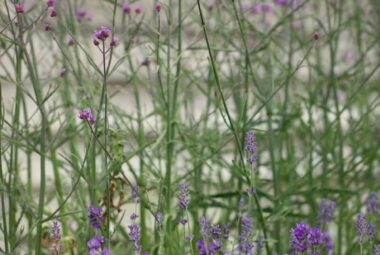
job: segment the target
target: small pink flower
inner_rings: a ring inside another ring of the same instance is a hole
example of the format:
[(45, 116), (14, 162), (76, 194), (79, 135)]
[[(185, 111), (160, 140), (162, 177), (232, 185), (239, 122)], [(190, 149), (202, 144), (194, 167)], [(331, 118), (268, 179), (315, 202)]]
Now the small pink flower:
[(68, 35), (66, 39), (67, 45), (70, 46), (74, 44), (74, 40), (72, 36), (70, 35)]
[(24, 4), (20, 3), (16, 4), (15, 5), (16, 13), (20, 13), (18, 14), (24, 13), (25, 9), (24, 8)]
[(156, 13), (157, 11), (159, 13), (161, 10), (161, 4), (160, 3), (156, 3), (155, 6)]
[(131, 8), (129, 4), (130, 3), (124, 3), (122, 7), (123, 12), (129, 14), (131, 12)]
[(52, 8), (50, 13), (50, 17), (56, 17), (57, 16), (57, 12), (55, 8)]
[(95, 35), (95, 32), (92, 36), (93, 43), (96, 47), (97, 46), (99, 45), (99, 41), (97, 39)]
[(66, 73), (66, 68), (62, 68), (60, 71), (60, 77), (64, 77), (64, 76)]
[(55, 0), (47, 0), (47, 6), (50, 7), (54, 7), (55, 3)]
[(51, 31), (52, 27), (51, 29), (51, 25), (48, 21), (44, 21), (43, 24), (44, 30), (47, 31)]
[(207, 6), (208, 11), (211, 12), (213, 10), (214, 6), (214, 4), (215, 4), (213, 0), (209, 0)]
[(115, 36), (113, 37), (112, 38), (110, 44), (110, 46), (117, 46), (118, 45), (120, 40), (119, 39), (119, 38)]
[(139, 4), (137, 7), (136, 5), (135, 12), (136, 14), (140, 14), (142, 12), (142, 8)]

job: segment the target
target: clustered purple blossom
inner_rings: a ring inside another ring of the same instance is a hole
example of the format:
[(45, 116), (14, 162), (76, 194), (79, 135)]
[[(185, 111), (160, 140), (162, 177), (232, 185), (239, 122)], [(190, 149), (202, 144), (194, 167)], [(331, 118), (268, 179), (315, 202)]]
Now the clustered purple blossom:
[(376, 227), (374, 223), (370, 222), (367, 221), (363, 213), (359, 213), (357, 216), (356, 223), (357, 237), (357, 241), (359, 244), (363, 244), (366, 240), (366, 236), (369, 240), (374, 240), (376, 236)]
[[(109, 28), (104, 26), (100, 26), (102, 27), (98, 30), (94, 31), (94, 32), (92, 35), (93, 44), (97, 47), (100, 43), (101, 40), (104, 44), (104, 42), (108, 37), (112, 35), (112, 30)], [(113, 35), (110, 42), (110, 46), (113, 47), (118, 45), (120, 40), (119, 39), (118, 37), (114, 36)]]
[(311, 228), (306, 223), (300, 222), (302, 223), (297, 223), (295, 228), (291, 230), (291, 247), (294, 254), (299, 254), (305, 252), (310, 249), (310, 255), (319, 255), (323, 251), (328, 251), (333, 248), (333, 244), (331, 238), (327, 232), (322, 232), (318, 226)]
[(104, 238), (101, 236), (94, 236), (94, 237), (90, 239), (87, 243), (88, 255), (108, 255), (110, 254), (108, 249), (107, 247), (103, 247), (105, 242)]
[(246, 133), (245, 140), (245, 150), (247, 153), (247, 160), (249, 164), (254, 164), (257, 160), (256, 153), (257, 149), (256, 142), (256, 136), (255, 132), (251, 131), (250, 131)]
[(80, 24), (86, 17), (88, 21), (91, 21), (92, 19), (92, 15), (86, 10), (82, 8), (78, 8), (76, 11), (76, 19)]
[(198, 249), (198, 255), (214, 255), (224, 246), (222, 239), (226, 240), (226, 236), (228, 239), (229, 229), (227, 225), (226, 225), (221, 228), (219, 226), (215, 226), (211, 225), (209, 221), (203, 216), (199, 218), (200, 234), (202, 238), (195, 243)]
[(96, 119), (94, 115), (93, 116), (92, 112), (90, 108), (86, 108), (82, 110), (81, 110), (78, 115), (79, 119), (86, 120), (88, 123), (93, 124), (95, 123)]
[(319, 226), (322, 226), (331, 222), (333, 218), (334, 212), (336, 207), (336, 203), (333, 201), (328, 200), (326, 199), (322, 199), (320, 203), (320, 204), (317, 217), (317, 222)]
[(104, 217), (102, 214), (102, 208), (98, 208), (92, 205), (90, 205), (88, 209), (88, 217), (90, 220), (91, 224), (94, 229), (100, 229), (103, 221), (104, 221)]
[(253, 234), (254, 236), (253, 227), (253, 223), (251, 218), (247, 216), (242, 216), (241, 219), (241, 233), (239, 237), (239, 241), (238, 245), (237, 250), (240, 254), (249, 255), (253, 255), (253, 250), (252, 250), (254, 246), (253, 241)]

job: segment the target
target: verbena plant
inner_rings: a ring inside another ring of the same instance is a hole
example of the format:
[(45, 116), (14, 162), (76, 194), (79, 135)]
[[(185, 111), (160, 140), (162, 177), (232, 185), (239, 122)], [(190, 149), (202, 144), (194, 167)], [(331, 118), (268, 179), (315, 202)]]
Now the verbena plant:
[(380, 223), (380, 204), (378, 197), (380, 186), (380, 127), (379, 32), (380, 2), (376, 0), (283, 0), (265, 1), (243, 0), (187, 1), (177, 0), (121, 2), (116, 0), (98, 1), (55, 0), (39, 1), (3, 0), (0, 4), (0, 144), (1, 148), (0, 181), (0, 254), (157, 254), (161, 255), (192, 254), (208, 255), (295, 254), (380, 254), (380, 243), (377, 227)]

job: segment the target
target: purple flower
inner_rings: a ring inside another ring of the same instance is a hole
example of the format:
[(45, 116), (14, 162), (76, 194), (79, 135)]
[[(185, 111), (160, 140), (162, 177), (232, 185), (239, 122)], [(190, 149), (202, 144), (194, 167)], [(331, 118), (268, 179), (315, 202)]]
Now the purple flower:
[(222, 225), (223, 239), (228, 240), (229, 238), (230, 232), (230, 228), (229, 224), (224, 224)]
[(132, 199), (135, 203), (139, 203), (140, 202), (139, 195), (139, 186), (137, 185), (132, 185), (131, 188), (131, 193)]
[(60, 71), (60, 77), (64, 77), (64, 76), (66, 73), (66, 68), (62, 68)]
[(72, 36), (71, 35), (67, 35), (66, 40), (67, 45), (70, 46), (74, 44), (74, 40)]
[(104, 221), (104, 217), (102, 214), (102, 208), (98, 208), (92, 205), (90, 205), (88, 209), (88, 218), (90, 219), (92, 227), (96, 229), (100, 229), (101, 227), (102, 222)]
[(367, 233), (367, 222), (363, 214), (361, 213), (359, 213), (357, 217), (356, 223), (356, 227), (358, 236), (358, 243), (362, 244), (364, 241), (364, 237)]
[(158, 11), (158, 14), (161, 10), (161, 5), (159, 2), (155, 4), (155, 9), (157, 13)]
[(205, 242), (202, 240), (198, 240), (196, 243), (196, 245), (198, 249), (198, 254), (201, 255), (207, 255), (207, 249), (205, 245)]
[(157, 212), (155, 216), (156, 222), (160, 227), (163, 223), (164, 219), (164, 218), (163, 214), (161, 212)]
[(308, 235), (310, 228), (308, 225), (302, 222), (295, 225), (297, 226), (292, 230), (293, 235), (296, 239), (301, 241), (306, 239)]
[(108, 248), (104, 248), (102, 252), (101, 251), (101, 255), (109, 255), (110, 253), (109, 254), (109, 249)]
[(89, 122), (90, 124), (94, 124), (96, 120), (96, 118), (94, 117), (90, 108), (86, 108), (82, 110), (81, 110), (78, 115), (79, 119), (85, 120)]
[(334, 213), (336, 206), (335, 202), (326, 199), (322, 199), (320, 203), (320, 204), (317, 217), (317, 224), (321, 226), (327, 224), (332, 221)]
[(185, 181), (182, 181), (179, 186), (179, 206), (180, 210), (185, 211), (187, 208), (189, 201), (189, 197), (190, 193), (188, 185)]
[(87, 242), (87, 247), (89, 251), (92, 250), (96, 250), (100, 248), (101, 248), (101, 247), (104, 243), (105, 242), (103, 237), (101, 236), (95, 236)]
[(113, 47), (118, 45), (120, 40), (119, 39), (118, 37), (114, 36), (113, 36), (111, 40), (110, 45), (111, 46)]
[(369, 239), (369, 240), (373, 241), (371, 240), (375, 240), (376, 236), (376, 225), (374, 223), (370, 222), (368, 222), (367, 225), (367, 235)]
[(15, 4), (15, 7), (16, 13), (20, 13), (18, 14), (24, 13), (25, 10), (24, 5), (23, 3), (19, 3)]
[(52, 28), (51, 27), (50, 23), (48, 21), (44, 21), (43, 24), (44, 30), (47, 31), (51, 31)]
[(130, 217), (131, 220), (133, 221), (137, 219), (138, 217), (139, 216), (135, 213), (132, 213)]
[(61, 240), (62, 236), (61, 229), (61, 225), (59, 221), (54, 220), (53, 223), (51, 230), (52, 238), (53, 240), (57, 241)]
[(96, 39), (104, 41), (106, 39), (110, 36), (112, 32), (111, 29), (108, 28), (104, 26), (100, 26), (102, 27), (98, 30), (94, 32), (94, 35)]
[(188, 220), (186, 218), (182, 217), (181, 217), (179, 221), (181, 225), (183, 225), (187, 224)]
[(376, 192), (371, 192), (369, 196), (366, 200), (365, 203), (367, 208), (367, 212), (370, 213), (372, 213), (376, 215), (379, 214), (380, 206), (379, 200)]
[(237, 248), (238, 252), (240, 252), (247, 255), (253, 255), (253, 251), (252, 250), (254, 246), (252, 239), (254, 233), (253, 232), (253, 223), (251, 218), (246, 216), (242, 216), (241, 219), (241, 234), (239, 237), (239, 243)]
[(373, 250), (373, 254), (376, 255), (380, 255), (380, 244), (376, 244), (378, 245), (374, 245)]
[(247, 158), (248, 163), (252, 164), (256, 162), (257, 160), (256, 153), (257, 149), (256, 142), (256, 136), (254, 132), (252, 131), (250, 131), (246, 133), (245, 140), (245, 151), (246, 151), (248, 155), (247, 156), (248, 160)]
[(211, 225), (207, 219), (203, 216), (202, 215), (199, 219), (200, 232), (201, 236), (205, 239), (209, 239), (211, 236), (211, 230), (210, 232)]
[(140, 229), (139, 225), (135, 224), (132, 224), (127, 227), (130, 229), (129, 236), (132, 242), (134, 242), (134, 247), (136, 251), (139, 251), (141, 248), (140, 242), (141, 236)]
[(135, 8), (135, 12), (136, 14), (140, 14), (142, 11), (142, 9), (141, 5), (137, 5)]
[(309, 233), (309, 240), (311, 245), (314, 246), (319, 246), (322, 242), (322, 233), (319, 227), (315, 227), (311, 229)]
[(50, 7), (54, 7), (55, 5), (55, 0), (47, 0), (47, 6)]
[(80, 24), (87, 15), (87, 11), (85, 9), (79, 8), (76, 11), (76, 19)]
[(57, 16), (57, 12), (55, 8), (54, 7), (51, 9), (50, 16), (51, 17), (56, 17)]
[(129, 4), (130, 3), (124, 3), (122, 7), (123, 12), (129, 14), (131, 12), (131, 8)]

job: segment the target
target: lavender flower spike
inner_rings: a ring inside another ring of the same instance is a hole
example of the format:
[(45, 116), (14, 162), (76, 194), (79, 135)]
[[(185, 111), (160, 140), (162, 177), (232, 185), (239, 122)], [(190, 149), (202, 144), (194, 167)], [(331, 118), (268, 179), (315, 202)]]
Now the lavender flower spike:
[(367, 233), (367, 226), (368, 226), (367, 222), (362, 213), (359, 213), (358, 217), (357, 215), (356, 225), (358, 237), (358, 243), (360, 244), (364, 243), (364, 237)]
[(335, 202), (326, 199), (322, 199), (320, 203), (319, 209), (317, 217), (317, 224), (321, 226), (327, 224), (332, 221), (334, 213), (336, 206)]
[(190, 200), (189, 197), (190, 193), (188, 185), (185, 181), (184, 181), (180, 183), (179, 188), (179, 206), (180, 210), (185, 211), (187, 208), (188, 204)]
[(252, 131), (250, 131), (246, 133), (245, 140), (245, 150), (247, 153), (247, 160), (249, 164), (254, 164), (257, 160), (256, 153), (257, 149), (256, 142), (256, 136), (254, 132)]
[(378, 197), (376, 192), (371, 192), (369, 196), (366, 200), (365, 203), (367, 208), (367, 212), (370, 213), (372, 213), (376, 215), (379, 214), (380, 210), (380, 205)]
[(88, 209), (88, 216), (91, 222), (92, 227), (95, 229), (100, 229), (101, 227), (101, 225), (104, 219), (104, 217), (102, 214), (102, 208), (98, 208), (92, 205), (90, 205)]
[(60, 241), (62, 237), (61, 229), (61, 225), (59, 221), (54, 220), (53, 223), (51, 230), (52, 235), (52, 239), (54, 239), (56, 241)]

